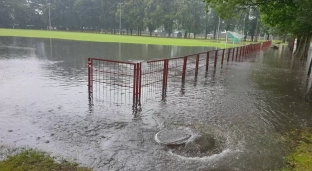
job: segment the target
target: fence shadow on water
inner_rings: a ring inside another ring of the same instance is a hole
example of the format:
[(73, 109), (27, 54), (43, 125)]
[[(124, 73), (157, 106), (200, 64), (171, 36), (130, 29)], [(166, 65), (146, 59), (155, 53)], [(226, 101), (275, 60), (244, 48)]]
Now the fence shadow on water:
[(167, 92), (178, 87), (183, 94), (184, 87), (186, 82), (192, 82), (196, 86), (199, 76), (208, 77), (207, 71), (213, 66), (214, 75), (219, 66), (222, 67), (225, 63), (234, 62), (242, 62), (257, 52), (266, 49), (271, 45), (270, 41), (261, 43), (226, 49), (214, 50), (180, 57), (134, 63), (94, 58), (88, 58), (88, 88), (90, 105), (93, 105), (95, 101), (101, 103), (111, 103), (116, 106), (127, 105), (132, 106), (134, 114), (140, 111), (142, 103), (146, 102), (150, 99), (161, 98), (159, 99), (165, 101), (167, 97)]

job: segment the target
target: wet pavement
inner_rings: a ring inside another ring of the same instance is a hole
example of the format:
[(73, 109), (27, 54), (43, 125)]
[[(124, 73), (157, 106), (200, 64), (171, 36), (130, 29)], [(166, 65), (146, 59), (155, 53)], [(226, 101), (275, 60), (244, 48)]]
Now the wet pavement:
[[(289, 150), (287, 144), (283, 141), (282, 134), (290, 129), (312, 125), (312, 106), (303, 101), (303, 96), (311, 84), (306, 76), (307, 68), (288, 53), (286, 49), (282, 47), (278, 50), (268, 49), (243, 62), (231, 62), (213, 72), (213, 67), (209, 70), (207, 79), (201, 73), (196, 83), (188, 81), (182, 88), (170, 87), (170, 82), (166, 101), (162, 101), (159, 95), (143, 104), (141, 112), (133, 116), (131, 105), (118, 105), (107, 102), (96, 102), (93, 107), (89, 105), (87, 87), (87, 71), (86, 62), (88, 57), (107, 57), (114, 60), (117, 55), (118, 60), (147, 60), (146, 56), (153, 58), (174, 57), (209, 50), (201, 48), (165, 47), (157, 46), (108, 44), (100, 43), (61, 41), (42, 39), (8, 38), (0, 38), (0, 144), (15, 147), (32, 147), (71, 159), (96, 170), (179, 170), (183, 171), (194, 170), (212, 171), (251, 170), (271, 170), (278, 169), (284, 165), (284, 158)], [(155, 134), (164, 129), (186, 129), (192, 131), (195, 135), (193, 141), (186, 146), (180, 147), (170, 147), (155, 142)]]

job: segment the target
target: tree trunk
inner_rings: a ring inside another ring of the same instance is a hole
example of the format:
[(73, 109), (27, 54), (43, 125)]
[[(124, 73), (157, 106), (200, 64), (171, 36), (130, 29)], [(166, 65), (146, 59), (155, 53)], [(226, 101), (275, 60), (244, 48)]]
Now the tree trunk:
[(295, 39), (293, 38), (289, 40), (291, 41), (288, 42), (288, 46), (289, 50), (293, 53), (294, 47), (294, 43)]
[(185, 31), (184, 38), (187, 38), (187, 31)]
[(150, 31), (150, 36), (152, 36), (152, 31)]
[(134, 34), (133, 33), (133, 29), (130, 29), (130, 35)]
[(258, 23), (258, 18), (256, 18), (256, 24), (255, 37), (255, 42), (258, 42), (258, 25), (259, 21)]
[(205, 22), (206, 20), (205, 29), (205, 39), (207, 39), (208, 29), (208, 21), (209, 17), (208, 19), (208, 13), (206, 13), (206, 18)]
[(312, 86), (307, 94), (306, 93), (305, 100), (307, 100), (305, 101), (312, 102)]
[(267, 38), (266, 40), (269, 41), (269, 39), (270, 35), (268, 33)]
[(216, 29), (215, 27), (213, 35), (213, 39), (216, 39)]
[(288, 36), (284, 34), (282, 39), (282, 43), (286, 43), (286, 36)]
[(171, 37), (171, 30), (169, 30), (168, 33), (168, 37)]
[(311, 59), (308, 72), (308, 76), (310, 76), (312, 68), (312, 57)]
[(296, 58), (300, 58), (300, 60), (305, 60), (307, 59), (310, 46), (312, 36), (309, 34), (302, 34), (297, 37), (297, 47), (294, 55), (295, 55)]
[(137, 36), (141, 35), (139, 34), (140, 32), (138, 27), (137, 30)]

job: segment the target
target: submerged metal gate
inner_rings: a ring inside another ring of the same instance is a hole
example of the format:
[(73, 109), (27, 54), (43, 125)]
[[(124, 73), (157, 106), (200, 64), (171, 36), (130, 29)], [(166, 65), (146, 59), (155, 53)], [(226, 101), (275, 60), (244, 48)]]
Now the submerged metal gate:
[[(107, 95), (107, 98), (115, 98), (114, 94), (111, 93), (118, 90), (124, 97), (121, 101), (125, 100), (132, 103), (134, 108), (141, 107), (141, 99), (144, 93), (148, 94), (152, 88), (155, 92), (161, 93), (162, 99), (165, 99), (168, 85), (168, 80), (179, 83), (184, 83), (189, 76), (193, 75), (194, 81), (196, 81), (200, 71), (207, 71), (212, 66), (216, 72), (218, 64), (222, 67), (225, 62), (236, 61), (241, 62), (248, 58), (250, 54), (267, 48), (271, 45), (271, 41), (238, 47), (225, 49), (215, 50), (180, 57), (156, 60), (152, 60), (147, 62), (126, 62), (102, 59), (94, 58), (88, 58), (88, 89), (90, 102), (93, 102), (93, 98), (98, 94)], [(148, 89), (143, 93), (142, 89)], [(94, 93), (96, 89), (97, 94)]]

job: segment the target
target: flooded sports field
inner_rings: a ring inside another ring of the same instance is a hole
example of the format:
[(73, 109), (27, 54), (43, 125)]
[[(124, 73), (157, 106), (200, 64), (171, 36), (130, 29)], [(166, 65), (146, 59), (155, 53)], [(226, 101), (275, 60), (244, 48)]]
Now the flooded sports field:
[[(176, 170), (185, 171), (194, 170), (209, 171), (274, 170), (282, 168), (285, 163), (285, 157), (291, 148), (283, 139), (283, 134), (293, 129), (312, 125), (312, 106), (304, 101), (303, 96), (311, 85), (311, 80), (306, 77), (307, 69), (299, 60), (293, 58), (286, 47), (280, 46), (278, 50), (270, 49), (255, 54), (242, 62), (231, 61), (216, 69), (210, 67), (207, 73), (201, 70), (196, 81), (186, 81), (184, 85), (168, 81), (169, 86), (174, 84), (173, 88), (169, 88), (165, 101), (158, 92), (148, 94), (149, 98), (143, 102), (140, 111), (134, 113), (130, 103), (115, 103), (116, 100), (103, 96), (101, 100), (94, 100), (94, 104), (90, 104), (88, 92), (88, 70), (87, 61), (89, 57), (123, 61), (144, 61), (182, 56), (212, 50), (214, 48), (122, 44), (116, 43), (99, 43), (44, 39), (0, 37), (0, 145), (16, 148), (34, 148), (64, 157), (96, 170)], [(174, 138), (175, 143), (169, 145), (165, 142)], [(192, 139), (184, 145), (179, 144), (187, 139)]]

